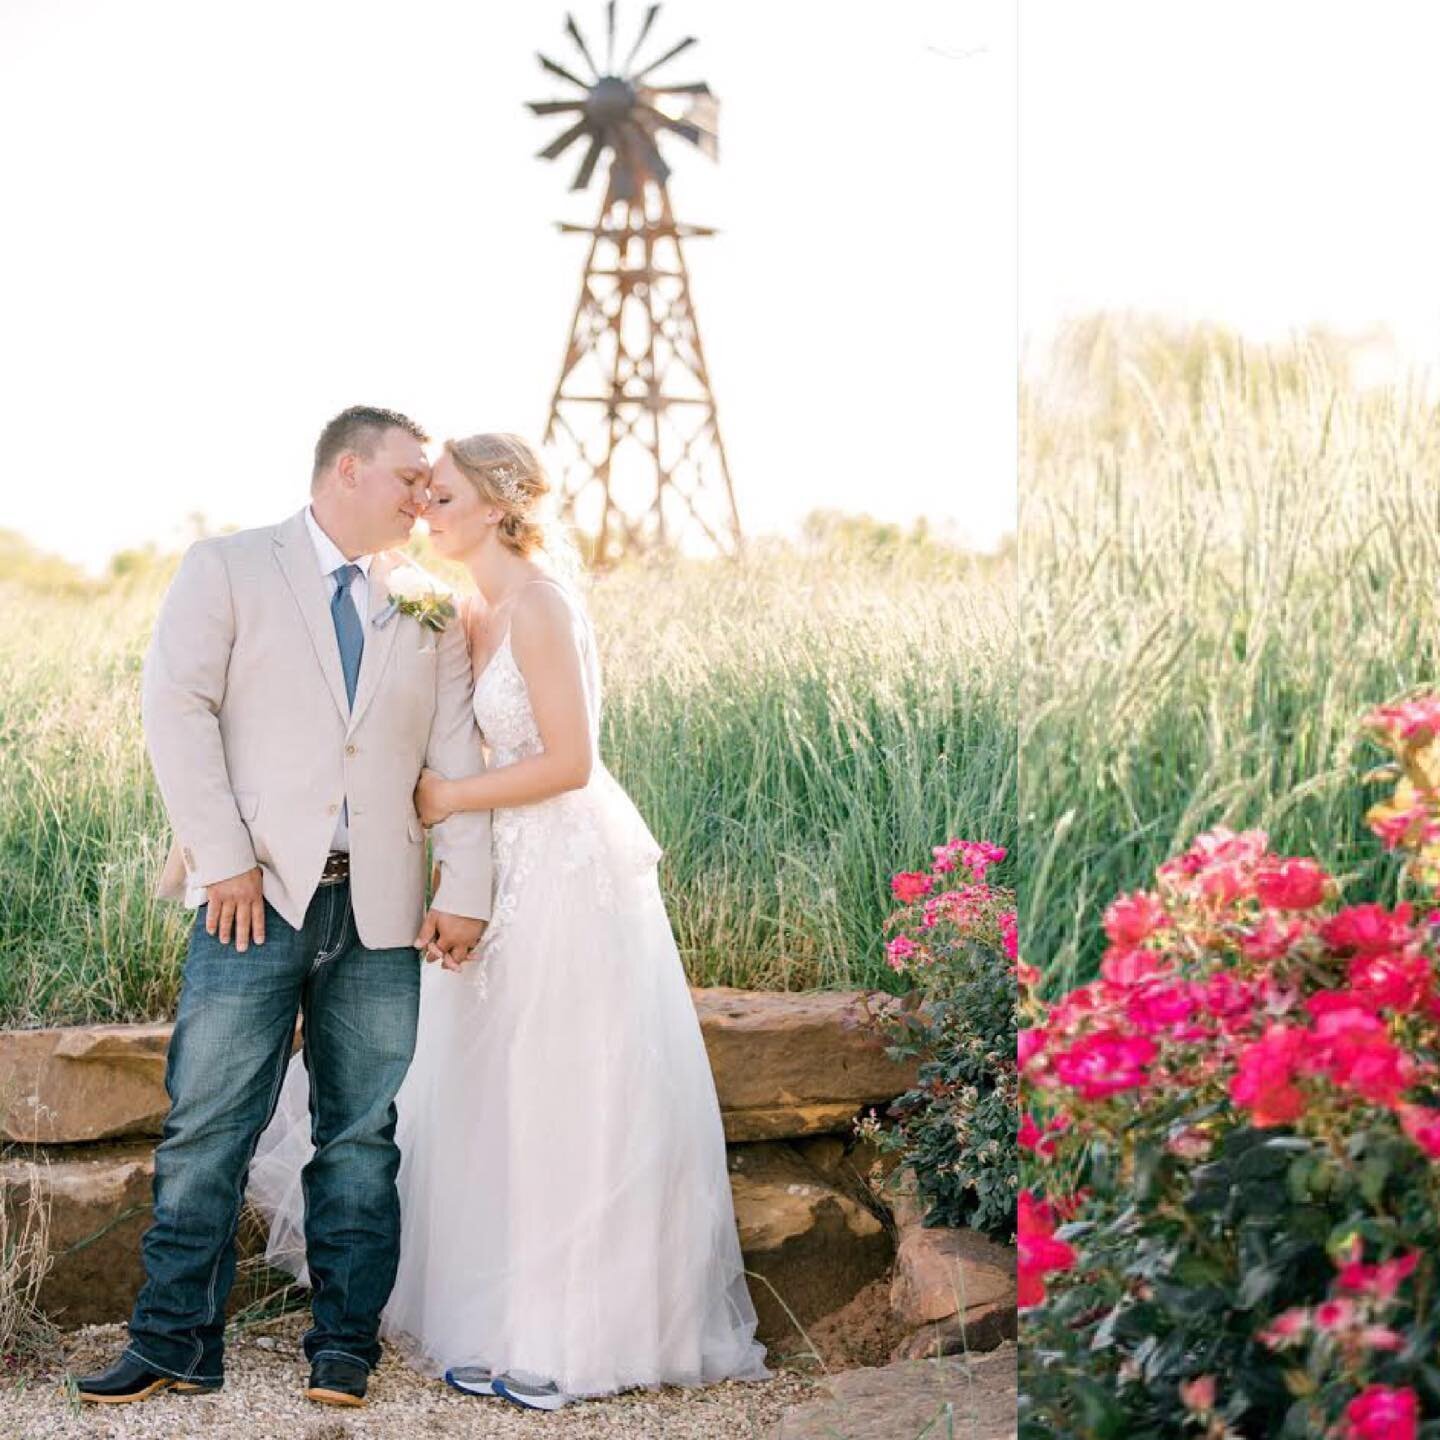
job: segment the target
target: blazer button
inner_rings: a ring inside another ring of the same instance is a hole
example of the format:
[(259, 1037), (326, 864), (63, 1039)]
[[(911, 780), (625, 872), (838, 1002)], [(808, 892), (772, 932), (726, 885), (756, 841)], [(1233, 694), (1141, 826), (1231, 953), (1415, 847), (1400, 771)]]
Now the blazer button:
[(327, 806), (327, 814), (331, 815), (338, 814), (339, 806), (335, 804), (331, 804)]
[(357, 747), (353, 744), (347, 744), (344, 752), (346, 756), (354, 756), (357, 752)]

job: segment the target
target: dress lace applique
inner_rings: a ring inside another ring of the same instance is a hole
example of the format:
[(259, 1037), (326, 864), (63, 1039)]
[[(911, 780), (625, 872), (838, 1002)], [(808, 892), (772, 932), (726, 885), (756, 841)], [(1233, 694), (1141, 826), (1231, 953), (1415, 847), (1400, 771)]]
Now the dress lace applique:
[[(577, 613), (575, 632), (584, 674), (592, 740), (596, 750), (590, 780), (584, 787), (527, 805), (498, 809), (491, 815), (497, 896), (475, 963), (477, 984), (484, 993), (486, 970), (506, 955), (515, 914), (527, 887), (585, 870), (592, 877), (596, 907), (611, 915), (634, 909), (647, 899), (662, 852), (642, 817), (598, 757), (599, 677), (588, 619)], [(474, 685), (473, 706), (494, 769), (544, 752), (525, 682), (512, 653), (508, 630)]]

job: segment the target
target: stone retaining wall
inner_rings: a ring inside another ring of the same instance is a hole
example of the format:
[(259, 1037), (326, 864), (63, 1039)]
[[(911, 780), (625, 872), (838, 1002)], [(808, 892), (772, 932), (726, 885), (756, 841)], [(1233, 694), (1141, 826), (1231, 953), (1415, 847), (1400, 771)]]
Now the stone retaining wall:
[[(913, 1066), (889, 1061), (873, 1014), (892, 1001), (877, 992), (772, 993), (715, 988), (692, 990), (725, 1119), (738, 1224), (748, 1267), (762, 1279), (750, 1281), (765, 1340), (797, 1339), (786, 1308), (803, 1324), (830, 1312), (889, 1269), (894, 1254), (893, 1228), (859, 1179), (867, 1161), (846, 1156), (852, 1122), (864, 1109), (885, 1104), (913, 1083)], [(0, 1141), (9, 1142), (0, 1166), (0, 1204), (22, 1204), (34, 1182), (48, 1198), (55, 1265), (42, 1291), (41, 1302), (64, 1325), (124, 1320), (140, 1281), (139, 1238), (148, 1223), (153, 1146), (169, 1109), (163, 1081), (169, 1024), (88, 1026), (34, 1031), (0, 1031)], [(260, 1236), (243, 1237), (242, 1253), (260, 1248)]]

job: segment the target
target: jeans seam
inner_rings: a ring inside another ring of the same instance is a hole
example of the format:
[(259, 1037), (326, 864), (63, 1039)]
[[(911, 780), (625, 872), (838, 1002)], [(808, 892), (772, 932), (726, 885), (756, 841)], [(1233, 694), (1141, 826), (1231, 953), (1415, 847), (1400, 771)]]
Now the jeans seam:
[(327, 963), (340, 954), (343, 949), (349, 918), (349, 887), (347, 883), (330, 887), (331, 892), (324, 930), (326, 940), (328, 940), (334, 916), (336, 892), (344, 889), (346, 897), (346, 911), (341, 921), (340, 936), (333, 949), (323, 950), (318, 954), (308, 973), (313, 976), (323, 964)]
[(330, 1347), (315, 1352), (311, 1358), (312, 1366), (314, 1361), (325, 1356), (337, 1356), (352, 1360), (364, 1367), (368, 1373), (371, 1368), (369, 1362), (360, 1357), (348, 1352)]
[[(215, 1304), (215, 1290), (218, 1279), (218, 1273), (228, 1248), (233, 1245), (238, 1231), (241, 1211), (243, 1207), (244, 1181), (262, 1133), (273, 1116), (289, 1059), (288, 1043), (279, 1046), (279, 1057), (267, 1107), (266, 1118), (255, 1132), (249, 1146), (249, 1153), (241, 1170), (234, 1192), (235, 1216), (226, 1240), (217, 1253), (207, 1287), (206, 1302), (207, 1323), (213, 1323)], [(197, 1349), (196, 1364), (201, 1357), (203, 1342), (198, 1335), (196, 1341)], [(293, 1019), (287, 1039), (293, 1039)]]
[(159, 1364), (140, 1353), (132, 1344), (125, 1347), (122, 1356), (129, 1356), (155, 1371), (176, 1379), (189, 1382), (212, 1383), (223, 1381), (223, 1372), (212, 1375), (195, 1375), (193, 1363), (186, 1371), (181, 1372)]

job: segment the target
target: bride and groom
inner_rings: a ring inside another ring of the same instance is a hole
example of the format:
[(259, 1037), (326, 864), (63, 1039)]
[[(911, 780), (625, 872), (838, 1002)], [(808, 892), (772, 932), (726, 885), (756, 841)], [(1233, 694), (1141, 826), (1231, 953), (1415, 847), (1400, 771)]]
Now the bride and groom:
[[(312, 1287), (308, 1397), (326, 1404), (362, 1405), (383, 1335), (416, 1367), (459, 1388), (542, 1410), (635, 1386), (768, 1377), (742, 1270), (714, 1080), (656, 879), (659, 847), (597, 754), (601, 684), (594, 636), (541, 510), (549, 484), (532, 450), (512, 435), (449, 441), (431, 469), (420, 428), (397, 412), (357, 407), (333, 419), (317, 443), (310, 505), (281, 525), (202, 540), (188, 551), (161, 608), (144, 668), (142, 708), (147, 745), (176, 839), (157, 893), (197, 906), (165, 1075), (171, 1108), (155, 1158), (153, 1219), (141, 1242), (145, 1273), (123, 1353), (108, 1370), (78, 1380), (81, 1399), (106, 1404), (219, 1389), (237, 1226), (245, 1193), (271, 1223), (266, 1255)], [(438, 552), (469, 567), (483, 602), (454, 613), (393, 552), (424, 513)], [(433, 839), (434, 895), (426, 909), (426, 827)], [(303, 1049), (291, 1058), (297, 1015), (303, 1015)]]

